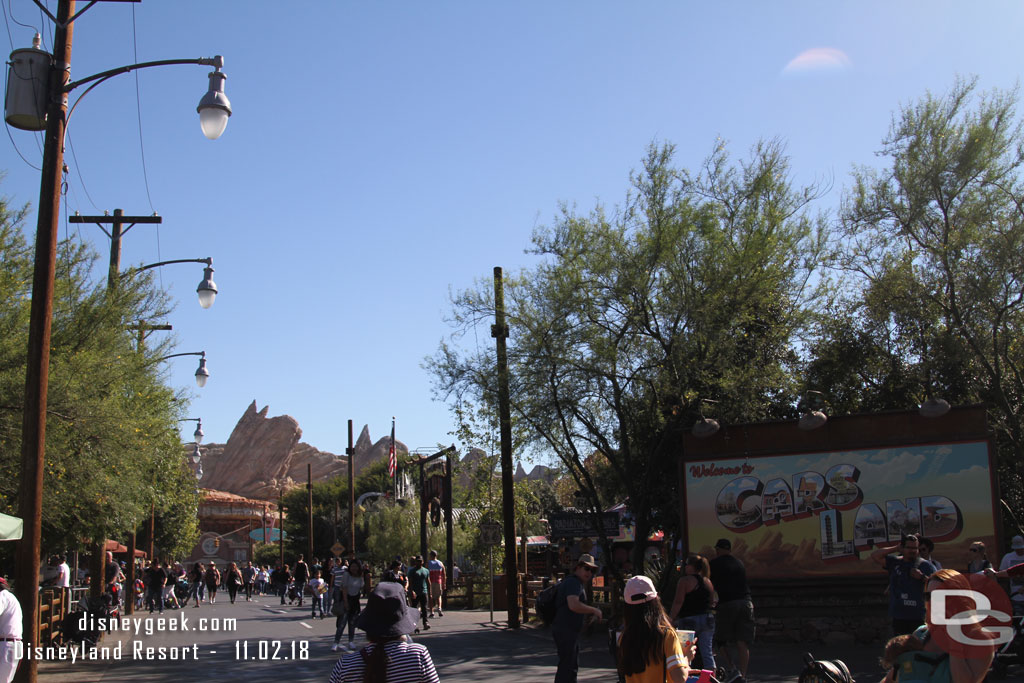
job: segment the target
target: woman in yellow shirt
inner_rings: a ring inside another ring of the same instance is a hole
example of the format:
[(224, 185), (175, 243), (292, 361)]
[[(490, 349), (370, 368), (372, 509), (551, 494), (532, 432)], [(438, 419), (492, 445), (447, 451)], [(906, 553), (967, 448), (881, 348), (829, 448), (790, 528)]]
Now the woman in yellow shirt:
[(690, 653), (684, 653), (676, 632), (669, 620), (651, 580), (645, 576), (636, 576), (627, 581), (624, 591), (623, 629), (619, 638), (617, 657), (619, 670), (626, 678), (627, 683), (683, 683), (689, 675), (689, 661), (693, 654), (692, 644)]

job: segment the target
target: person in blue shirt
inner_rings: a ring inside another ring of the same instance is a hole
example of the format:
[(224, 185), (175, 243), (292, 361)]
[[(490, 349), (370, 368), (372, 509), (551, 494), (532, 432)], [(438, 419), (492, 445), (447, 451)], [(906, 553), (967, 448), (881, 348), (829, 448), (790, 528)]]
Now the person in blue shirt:
[(552, 634), (556, 645), (558, 660), (555, 683), (576, 683), (579, 665), (579, 637), (587, 616), (599, 622), (603, 618), (600, 609), (586, 604), (586, 594), (585, 585), (591, 581), (597, 570), (597, 566), (592, 555), (582, 553), (572, 574), (568, 575), (558, 586), (556, 600), (556, 615), (552, 623)]
[(924, 624), (926, 608), (924, 595), (926, 578), (935, 572), (934, 566), (920, 557), (920, 540), (915, 534), (903, 536), (898, 544), (879, 546), (870, 556), (871, 560), (885, 569), (889, 574), (889, 615), (892, 620), (893, 635), (901, 635), (913, 633), (915, 629)]

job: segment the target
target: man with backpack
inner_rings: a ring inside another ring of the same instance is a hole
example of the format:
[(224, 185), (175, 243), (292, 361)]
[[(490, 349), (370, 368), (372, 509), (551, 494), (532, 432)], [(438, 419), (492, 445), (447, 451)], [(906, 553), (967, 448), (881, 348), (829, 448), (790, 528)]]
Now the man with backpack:
[[(871, 560), (885, 569), (889, 574), (889, 615), (892, 620), (893, 635), (903, 635), (911, 633), (918, 627), (924, 624), (926, 608), (924, 590), (927, 577), (935, 572), (934, 566), (921, 558), (919, 553), (920, 541), (917, 535), (911, 534), (902, 537), (900, 543), (880, 546), (870, 555)], [(902, 554), (894, 553), (898, 548)]]
[(597, 570), (597, 566), (591, 554), (582, 554), (579, 559), (573, 572), (558, 584), (556, 592), (556, 611), (552, 626), (552, 635), (556, 645), (558, 660), (555, 683), (576, 683), (579, 665), (579, 637), (587, 616), (599, 622), (603, 616), (600, 609), (586, 604), (586, 595), (585, 585), (591, 581)]

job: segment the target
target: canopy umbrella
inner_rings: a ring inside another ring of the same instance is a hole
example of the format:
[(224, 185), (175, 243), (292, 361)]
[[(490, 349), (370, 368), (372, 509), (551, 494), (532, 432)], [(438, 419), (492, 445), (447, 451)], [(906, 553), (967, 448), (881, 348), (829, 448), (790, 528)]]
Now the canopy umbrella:
[(10, 541), (22, 539), (23, 525), (23, 519), (0, 513), (0, 541)]
[(110, 552), (117, 553), (127, 553), (127, 547), (114, 540), (108, 539), (105, 545), (105, 550)]

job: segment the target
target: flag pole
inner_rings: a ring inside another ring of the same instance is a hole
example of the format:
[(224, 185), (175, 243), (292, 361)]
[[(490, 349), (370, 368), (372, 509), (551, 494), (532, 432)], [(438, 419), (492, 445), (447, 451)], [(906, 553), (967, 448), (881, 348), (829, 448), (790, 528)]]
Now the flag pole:
[(389, 464), (393, 481), (393, 488), (394, 500), (397, 504), (398, 497), (397, 454), (397, 449), (395, 439), (396, 419), (394, 415), (392, 418), (392, 425), (389, 456), (390, 460)]

